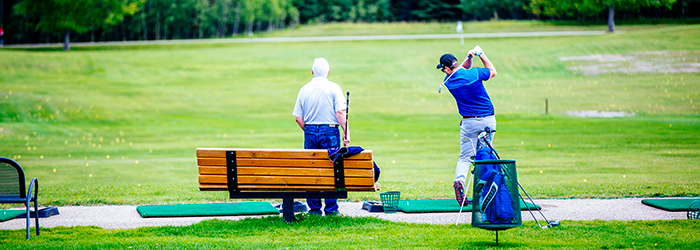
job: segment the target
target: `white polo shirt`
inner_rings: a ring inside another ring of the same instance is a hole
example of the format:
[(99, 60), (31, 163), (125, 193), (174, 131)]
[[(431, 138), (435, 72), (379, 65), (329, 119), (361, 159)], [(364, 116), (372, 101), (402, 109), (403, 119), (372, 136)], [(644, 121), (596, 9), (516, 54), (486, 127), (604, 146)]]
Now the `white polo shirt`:
[(346, 104), (342, 90), (338, 84), (330, 81), (325, 77), (315, 77), (301, 88), (298, 94), (293, 112), (294, 117), (303, 117), (305, 124), (339, 124), (336, 116), (336, 112), (346, 109)]

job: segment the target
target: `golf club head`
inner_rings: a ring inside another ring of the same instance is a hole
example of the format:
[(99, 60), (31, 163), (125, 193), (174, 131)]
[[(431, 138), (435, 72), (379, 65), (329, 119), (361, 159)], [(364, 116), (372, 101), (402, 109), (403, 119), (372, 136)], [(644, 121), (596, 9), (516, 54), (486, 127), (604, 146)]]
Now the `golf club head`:
[(557, 220), (553, 221), (548, 221), (548, 224), (544, 226), (541, 226), (542, 229), (546, 229), (558, 226), (560, 225), (560, 222)]
[(487, 132), (483, 131), (485, 132), (481, 132), (478, 136), (478, 140), (479, 138), (480, 140), (484, 138), (485, 136), (486, 138)]
[(553, 220), (555, 221), (551, 221), (548, 223), (548, 227), (555, 227), (560, 225), (560, 222), (557, 220)]

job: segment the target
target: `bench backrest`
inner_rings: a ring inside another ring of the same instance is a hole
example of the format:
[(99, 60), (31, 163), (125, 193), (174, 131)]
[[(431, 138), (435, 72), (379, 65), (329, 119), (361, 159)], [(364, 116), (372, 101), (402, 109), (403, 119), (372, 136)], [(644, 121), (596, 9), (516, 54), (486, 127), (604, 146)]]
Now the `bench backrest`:
[(0, 195), (19, 195), (20, 198), (26, 198), (25, 179), (24, 173), (20, 165), (16, 162), (10, 158), (0, 157)]
[[(327, 150), (299, 149), (251, 149), (229, 148), (197, 148), (197, 158), (199, 169), (199, 186), (201, 191), (228, 191), (226, 151), (236, 151), (237, 179), (238, 177), (237, 187), (243, 191), (335, 191), (334, 164), (328, 158)], [(344, 159), (344, 168), (345, 186), (348, 191), (374, 191), (374, 174), (372, 154), (372, 150), (366, 150), (361, 153)]]

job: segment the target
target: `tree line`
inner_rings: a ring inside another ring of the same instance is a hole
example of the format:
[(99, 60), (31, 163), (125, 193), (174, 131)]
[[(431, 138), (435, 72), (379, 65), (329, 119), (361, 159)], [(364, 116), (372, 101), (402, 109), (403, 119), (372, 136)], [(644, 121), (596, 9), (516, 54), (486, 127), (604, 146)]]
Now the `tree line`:
[(679, 19), (700, 17), (700, 0), (0, 0), (0, 27), (4, 27), (4, 40), (6, 44), (73, 42), (138, 40), (188, 39), (241, 36), (248, 36), (261, 32), (266, 32), (295, 27), (302, 24), (317, 24), (329, 22), (375, 22), (485, 20), (500, 19), (519, 19), (560, 20), (584, 23), (620, 20), (634, 20), (642, 18), (672, 18)]

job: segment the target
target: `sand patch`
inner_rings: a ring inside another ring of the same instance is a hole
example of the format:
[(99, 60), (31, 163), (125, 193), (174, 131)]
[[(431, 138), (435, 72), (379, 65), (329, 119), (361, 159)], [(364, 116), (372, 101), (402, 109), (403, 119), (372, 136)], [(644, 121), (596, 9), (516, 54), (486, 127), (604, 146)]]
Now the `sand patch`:
[(700, 73), (700, 51), (649, 51), (647, 52), (637, 52), (628, 54), (606, 55), (592, 55), (572, 57), (559, 57), (560, 61), (571, 62), (567, 69), (588, 76), (611, 73), (638, 74), (657, 74), (680, 73)]
[(566, 114), (570, 116), (581, 117), (601, 117), (605, 118), (620, 117), (634, 116), (636, 114), (633, 112), (627, 112), (623, 111), (617, 112), (590, 110), (586, 111), (567, 111)]

